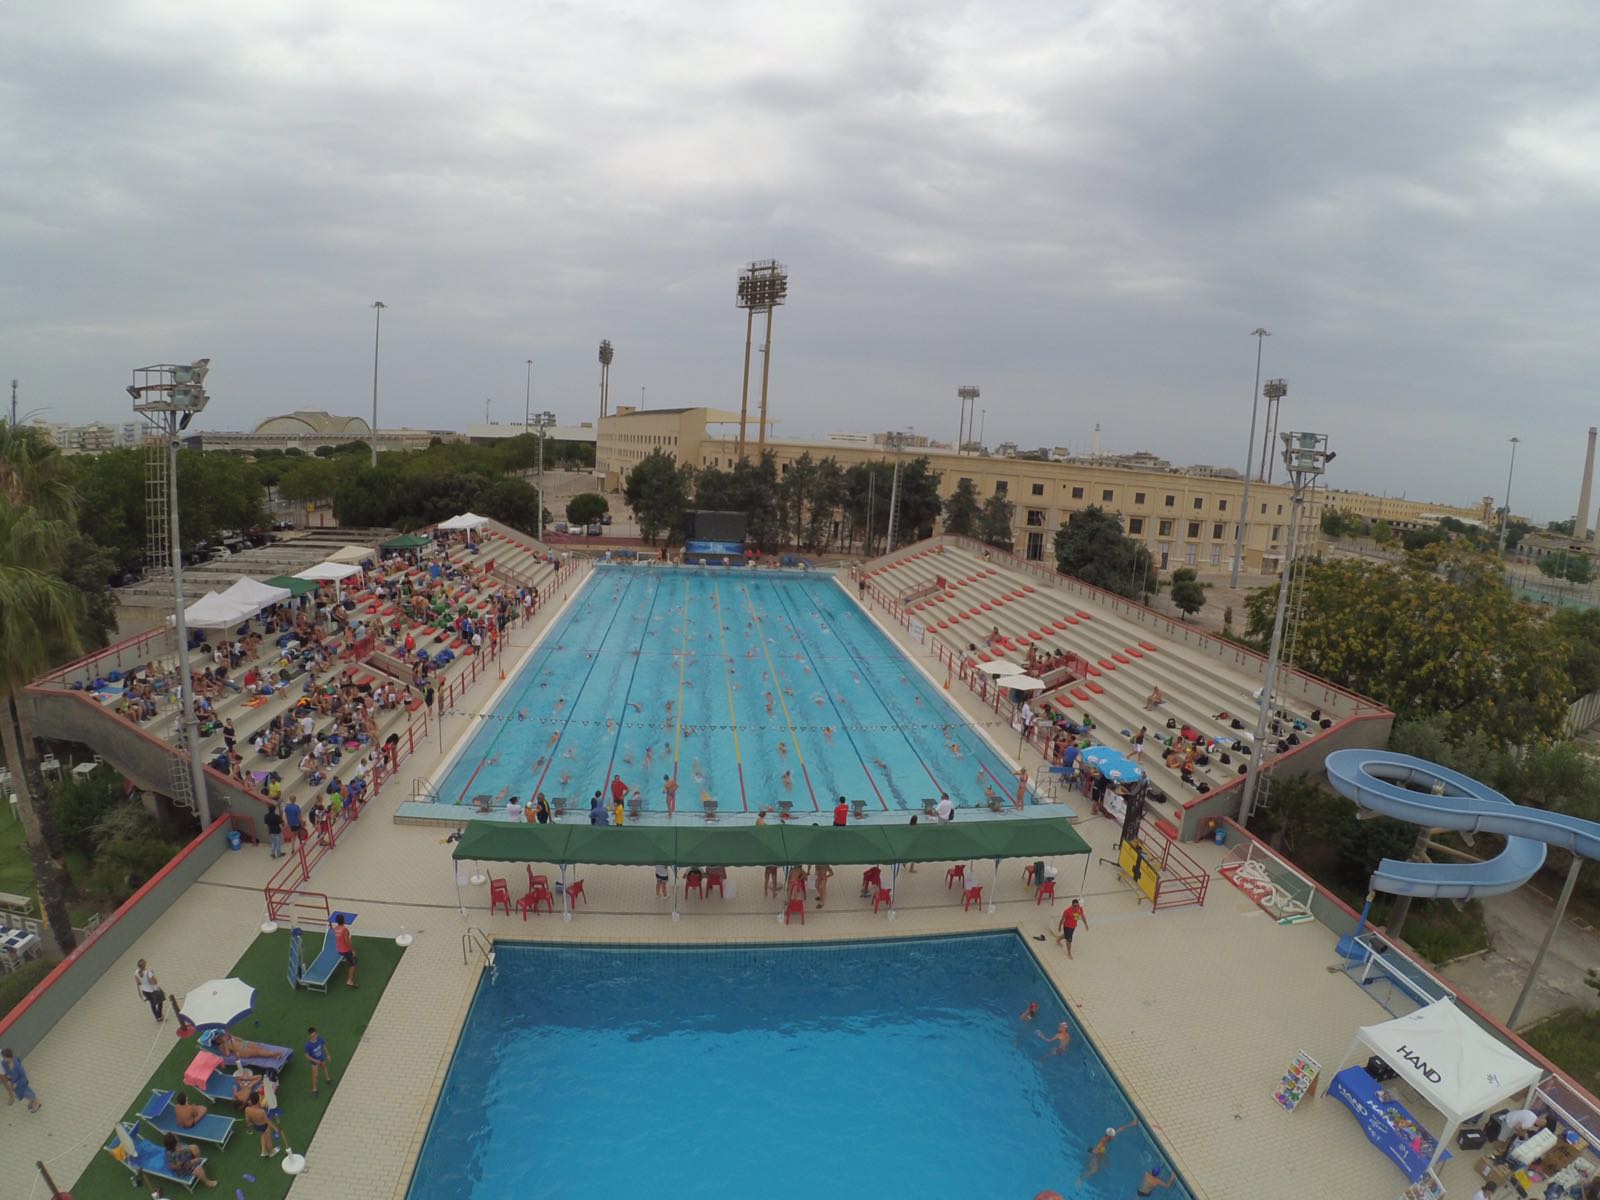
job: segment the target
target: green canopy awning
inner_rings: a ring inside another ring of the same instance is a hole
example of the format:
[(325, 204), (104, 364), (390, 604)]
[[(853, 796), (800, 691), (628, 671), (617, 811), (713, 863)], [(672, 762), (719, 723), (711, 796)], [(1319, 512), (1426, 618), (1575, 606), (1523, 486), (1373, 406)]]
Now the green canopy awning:
[(743, 825), (723, 828), (707, 827), (676, 829), (675, 860), (684, 865), (711, 866), (751, 866), (782, 865), (789, 861), (785, 846), (786, 829), (775, 826)]
[(473, 821), (467, 825), (453, 853), (454, 859), (461, 860), (562, 864), (568, 861), (565, 856), (568, 841), (577, 826), (562, 824), (519, 824), (484, 821)]
[(955, 823), (885, 827), (897, 861), (950, 861), (965, 859), (1033, 858), (1090, 853), (1089, 846), (1064, 817), (959, 821)]
[(425, 536), (413, 534), (402, 534), (381, 543), (379, 548), (391, 550), (421, 549), (431, 545), (431, 539)]
[(576, 825), (570, 827), (572, 832), (566, 847), (564, 862), (607, 865), (632, 865), (673, 864), (677, 830), (665, 826), (625, 825), (618, 827)]
[(297, 578), (292, 576), (281, 575), (264, 581), (270, 586), (288, 589), (293, 599), (309, 592), (314, 592), (318, 585), (316, 581)]
[(869, 865), (893, 861), (893, 853), (887, 834), (890, 827), (879, 825), (815, 826), (790, 824), (782, 829), (789, 863), (820, 863), (832, 865)]

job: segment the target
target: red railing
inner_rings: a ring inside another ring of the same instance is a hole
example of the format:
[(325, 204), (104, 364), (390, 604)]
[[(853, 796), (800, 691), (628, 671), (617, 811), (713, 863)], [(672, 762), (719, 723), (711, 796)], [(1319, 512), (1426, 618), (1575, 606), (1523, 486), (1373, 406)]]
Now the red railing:
[(86, 680), (93, 680), (109, 669), (121, 670), (126, 666), (143, 666), (150, 658), (149, 648), (153, 642), (162, 639), (173, 643), (170, 650), (164, 649), (161, 653), (175, 652), (175, 630), (166, 626), (156, 626), (59, 667), (34, 680), (34, 686), (65, 683), (68, 675), (82, 673)]

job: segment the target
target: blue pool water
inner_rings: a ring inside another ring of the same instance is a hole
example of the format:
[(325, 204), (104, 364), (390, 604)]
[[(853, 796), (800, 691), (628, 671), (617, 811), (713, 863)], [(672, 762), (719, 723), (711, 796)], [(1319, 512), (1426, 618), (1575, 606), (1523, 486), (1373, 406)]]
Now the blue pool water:
[(1005, 764), (830, 577), (769, 572), (600, 567), (544, 638), (448, 773), (438, 793), (446, 802), (467, 803), (477, 796), (526, 798), (538, 789), (582, 809), (614, 772), (641, 791), (647, 811), (665, 810), (664, 776), (676, 778), (678, 807), (696, 813), (711, 798), (722, 813), (751, 812), (789, 800), (797, 813), (830, 809), (839, 795), (866, 801), (870, 813), (915, 809), (944, 790), (960, 805), (983, 804), (991, 791), (1010, 800), (1017, 784)]
[[(612, 949), (498, 944), (498, 981), (484, 975), (462, 1033), (409, 1190), (410, 1200), (498, 1200), (502, 1197), (724, 1197), (1028, 1198), (1049, 1187), (1067, 1197), (1132, 1198), (1145, 1168), (1166, 1162), (1141, 1125), (1118, 1136), (1099, 1173), (1080, 1183), (1089, 1148), (1106, 1129), (1135, 1120), (1130, 1105), (1016, 933), (794, 947)], [(1035, 1035), (1065, 1019), (1073, 1026), (1072, 1048), (1059, 1058)], [(1030, 1000), (1041, 1004), (1035, 1022), (1017, 1019)], [(1158, 1196), (1189, 1197), (1182, 1182)]]

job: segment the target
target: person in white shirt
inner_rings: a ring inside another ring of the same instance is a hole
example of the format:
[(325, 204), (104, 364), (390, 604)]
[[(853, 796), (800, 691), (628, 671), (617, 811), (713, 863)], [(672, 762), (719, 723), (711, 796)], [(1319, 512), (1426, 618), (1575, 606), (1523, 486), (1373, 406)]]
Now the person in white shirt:
[(1544, 1127), (1547, 1123), (1547, 1118), (1525, 1108), (1507, 1111), (1501, 1118), (1501, 1138), (1520, 1140)]
[(941, 793), (940, 799), (935, 807), (935, 817), (941, 823), (951, 823), (954, 818), (954, 806), (947, 793)]

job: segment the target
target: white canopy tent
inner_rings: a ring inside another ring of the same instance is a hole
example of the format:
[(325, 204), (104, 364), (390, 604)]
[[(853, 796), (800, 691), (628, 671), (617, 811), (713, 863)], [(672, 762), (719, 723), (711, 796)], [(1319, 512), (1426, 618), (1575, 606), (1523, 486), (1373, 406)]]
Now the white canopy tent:
[(232, 585), (219, 595), (224, 598), (237, 601), (242, 604), (253, 604), (255, 613), (272, 605), (284, 602), (291, 598), (291, 593), (288, 588), (277, 587), (242, 576)]
[(359, 563), (364, 560), (371, 560), (376, 561), (378, 557), (377, 552), (372, 548), (353, 545), (346, 545), (337, 552), (329, 556), (327, 561), (338, 563)]
[(443, 530), (454, 531), (474, 530), (484, 527), (489, 523), (490, 519), (468, 512), (440, 522), (436, 528)]
[(1445, 1118), (1446, 1127), (1439, 1135), (1431, 1166), (1452, 1141), (1459, 1126), (1476, 1115), (1489, 1112), (1496, 1104), (1520, 1093), (1530, 1094), (1544, 1075), (1542, 1068), (1517, 1054), (1460, 1011), (1449, 999), (1443, 999), (1398, 1019), (1359, 1029), (1335, 1075), (1355, 1058), (1360, 1045), (1377, 1055)]
[(191, 629), (219, 629), (233, 626), (246, 620), (260, 611), (258, 606), (214, 592), (207, 593), (184, 610), (185, 621)]
[(361, 573), (361, 568), (353, 564), (326, 561), (295, 574), (294, 578), (318, 581), (335, 581), (344, 579)]

